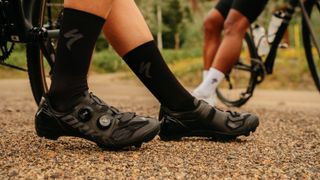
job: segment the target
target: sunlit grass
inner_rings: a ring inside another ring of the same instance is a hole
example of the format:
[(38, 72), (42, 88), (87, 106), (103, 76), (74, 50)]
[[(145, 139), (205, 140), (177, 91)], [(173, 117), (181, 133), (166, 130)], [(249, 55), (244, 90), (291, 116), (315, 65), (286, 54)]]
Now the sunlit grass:
[[(19, 51), (11, 54), (9, 59), (6, 61), (5, 62), (9, 64), (11, 64), (24, 68), (26, 68), (27, 65), (26, 60), (26, 55), (24, 51)], [(22, 72), (20, 71), (14, 70), (10, 68), (2, 66), (0, 66), (0, 79), (7, 78), (27, 78), (27, 74), (26, 72)]]

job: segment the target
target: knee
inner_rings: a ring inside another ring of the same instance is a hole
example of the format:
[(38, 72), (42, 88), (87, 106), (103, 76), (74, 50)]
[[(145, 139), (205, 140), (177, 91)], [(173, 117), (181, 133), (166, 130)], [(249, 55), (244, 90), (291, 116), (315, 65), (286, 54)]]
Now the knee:
[(224, 24), (223, 27), (225, 36), (238, 35), (244, 35), (246, 33), (247, 29), (250, 25), (246, 20), (240, 19), (227, 19)]
[(223, 27), (223, 19), (220, 18), (222, 17), (217, 17), (217, 15), (210, 15), (208, 16), (207, 16), (203, 24), (204, 30), (206, 32), (211, 33), (218, 32), (220, 33), (222, 31)]

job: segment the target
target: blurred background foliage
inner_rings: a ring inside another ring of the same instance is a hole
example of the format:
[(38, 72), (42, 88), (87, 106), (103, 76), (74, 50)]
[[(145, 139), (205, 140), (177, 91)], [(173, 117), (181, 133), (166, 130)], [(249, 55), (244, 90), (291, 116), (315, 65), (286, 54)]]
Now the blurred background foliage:
[[(217, 1), (215, 0), (135, 0), (146, 20), (154, 37), (162, 51), (166, 61), (172, 70), (182, 83), (186, 85), (193, 86), (200, 82), (202, 71), (202, 48), (203, 40), (202, 25), (204, 18)], [(276, 62), (274, 75), (270, 76), (266, 82), (261, 85), (265, 88), (286, 88), (313, 89), (313, 85), (305, 59), (303, 50), (301, 46), (301, 36), (294, 36), (296, 30), (300, 28), (293, 28), (301, 24), (301, 19), (298, 12), (289, 29), (289, 36), (290, 48), (284, 50), (280, 50)], [(129, 70), (125, 64), (117, 54), (113, 51), (102, 34), (101, 34), (97, 42), (93, 60), (92, 70), (96, 73), (128, 72)], [(269, 0), (268, 5), (256, 23), (257, 23), (267, 28), (273, 11), (280, 9), (285, 5), (286, 0)], [(25, 66), (25, 50), (23, 45), (18, 45), (15, 52), (10, 58), (8, 62), (14, 64)], [(5, 68), (0, 68), (0, 77), (12, 77), (14, 73), (10, 72)], [(299, 47), (296, 42), (300, 43)]]

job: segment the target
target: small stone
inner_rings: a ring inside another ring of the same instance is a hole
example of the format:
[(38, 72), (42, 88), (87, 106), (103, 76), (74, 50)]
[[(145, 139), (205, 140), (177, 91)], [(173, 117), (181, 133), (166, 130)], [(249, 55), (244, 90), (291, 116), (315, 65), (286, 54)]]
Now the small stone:
[(14, 112), (14, 109), (9, 107), (8, 107), (4, 109), (4, 112), (8, 112), (9, 113)]
[(18, 175), (18, 172), (15, 170), (10, 170), (8, 174), (9, 177), (13, 177)]

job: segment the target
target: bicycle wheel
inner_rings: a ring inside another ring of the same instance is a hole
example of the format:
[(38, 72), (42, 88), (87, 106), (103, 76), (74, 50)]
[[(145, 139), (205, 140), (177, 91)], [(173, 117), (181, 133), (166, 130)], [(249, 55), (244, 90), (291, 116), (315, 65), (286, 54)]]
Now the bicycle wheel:
[[(47, 92), (50, 82), (51, 71), (53, 67), (55, 60), (56, 55), (55, 50), (57, 42), (57, 36), (55, 37), (49, 37), (41, 40), (37, 42), (27, 44), (27, 61), (28, 73), (31, 87), (34, 98), (37, 104), (39, 104), (43, 95)], [(34, 17), (34, 26), (37, 27), (43, 28), (47, 30), (58, 30), (60, 26), (61, 13), (63, 8), (63, 0), (55, 0), (53, 4), (49, 0), (45, 1), (43, 6), (40, 15)]]
[[(227, 74), (225, 79), (217, 89), (217, 96), (222, 103), (228, 106), (240, 107), (246, 103), (252, 96), (254, 90), (257, 83), (261, 82), (263, 79), (263, 72), (261, 68), (262, 62), (256, 53), (256, 49), (252, 40), (249, 34), (246, 34), (243, 45), (241, 54), (239, 60), (233, 67), (233, 68), (229, 74)], [(261, 76), (259, 76), (257, 72), (261, 72)], [(260, 80), (257, 78), (260, 77)]]
[(304, 9), (307, 14), (308, 18), (302, 18), (302, 24), (303, 40), (305, 51), (306, 56), (308, 63), (309, 68), (313, 79), (318, 90), (319, 92), (320, 90), (320, 36), (319, 34), (320, 30), (320, 25), (319, 21), (320, 17), (320, 0), (309, 0), (305, 2), (303, 11), (304, 11)]

